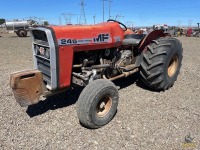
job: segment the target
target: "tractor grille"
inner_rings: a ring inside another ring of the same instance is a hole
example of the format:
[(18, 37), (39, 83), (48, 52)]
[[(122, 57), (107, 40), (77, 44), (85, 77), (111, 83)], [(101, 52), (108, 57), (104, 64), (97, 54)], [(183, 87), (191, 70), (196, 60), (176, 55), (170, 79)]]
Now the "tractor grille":
[(56, 65), (57, 59), (56, 54), (56, 50), (53, 38), (52, 32), (50, 29), (44, 28), (35, 28), (31, 30), (32, 36), (33, 49), (34, 61), (35, 68), (39, 70), (43, 73), (43, 79), (45, 84), (48, 89), (52, 90), (56, 89), (58, 85), (57, 84), (57, 63)]
[(47, 84), (51, 84), (51, 71), (50, 64), (50, 60), (46, 59), (43, 58), (37, 55), (36, 56), (37, 60), (37, 64), (38, 70), (40, 70), (43, 74), (43, 78), (46, 83), (47, 81)]

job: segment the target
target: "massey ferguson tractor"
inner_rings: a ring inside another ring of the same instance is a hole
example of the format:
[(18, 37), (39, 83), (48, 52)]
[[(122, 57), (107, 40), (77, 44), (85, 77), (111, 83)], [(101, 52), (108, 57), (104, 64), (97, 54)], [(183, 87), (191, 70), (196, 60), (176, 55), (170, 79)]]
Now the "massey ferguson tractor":
[(118, 89), (112, 81), (130, 76), (138, 71), (142, 80), (148, 87), (156, 91), (164, 91), (172, 87), (177, 78), (180, 70), (182, 59), (182, 53), (183, 51), (181, 42), (175, 38), (166, 37), (162, 30), (155, 30), (147, 35), (135, 34), (129, 30), (127, 32), (127, 27), (122, 23), (115, 20), (109, 20), (106, 22), (94, 25), (82, 26), (77, 25), (63, 26), (37, 27), (31, 29), (33, 54), (35, 70), (28, 70), (12, 73), (10, 79), (10, 85), (13, 91), (16, 101), (22, 106), (28, 106), (38, 103), (44, 97), (48, 97), (58, 93), (76, 85), (85, 87), (79, 97), (76, 106), (77, 114), (81, 124), (88, 128), (99, 128), (109, 123), (116, 114), (119, 98), (118, 93)]

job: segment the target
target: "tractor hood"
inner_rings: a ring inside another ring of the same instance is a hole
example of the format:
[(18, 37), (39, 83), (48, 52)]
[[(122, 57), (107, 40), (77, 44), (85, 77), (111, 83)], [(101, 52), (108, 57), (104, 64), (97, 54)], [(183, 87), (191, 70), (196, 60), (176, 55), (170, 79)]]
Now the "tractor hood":
[[(124, 32), (122, 28), (120, 27), (118, 23), (114, 22), (106, 22), (108, 23), (104, 23), (93, 25), (76, 25), (56, 26), (51, 26), (55, 33), (55, 35), (59, 45), (67, 45), (72, 43), (75, 44), (89, 44), (88, 42), (92, 43), (94, 42), (95, 43), (99, 41), (102, 42), (104, 42), (104, 40), (109, 43), (120, 42), (122, 41), (124, 36)], [(96, 38), (96, 42), (95, 40)]]

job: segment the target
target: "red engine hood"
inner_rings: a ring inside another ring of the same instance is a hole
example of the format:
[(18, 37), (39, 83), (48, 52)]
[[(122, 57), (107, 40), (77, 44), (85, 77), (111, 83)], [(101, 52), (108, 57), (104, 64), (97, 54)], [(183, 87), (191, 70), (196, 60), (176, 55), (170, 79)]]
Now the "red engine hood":
[(108, 23), (104, 23), (93, 25), (75, 25), (57, 26), (52, 26), (50, 27), (54, 30), (57, 39), (61, 39), (65, 38), (76, 39), (92, 38), (96, 37), (100, 34), (111, 34), (109, 35), (113, 38), (118, 36), (119, 37), (123, 40), (124, 32), (121, 27), (120, 27), (118, 23), (114, 22), (106, 22)]

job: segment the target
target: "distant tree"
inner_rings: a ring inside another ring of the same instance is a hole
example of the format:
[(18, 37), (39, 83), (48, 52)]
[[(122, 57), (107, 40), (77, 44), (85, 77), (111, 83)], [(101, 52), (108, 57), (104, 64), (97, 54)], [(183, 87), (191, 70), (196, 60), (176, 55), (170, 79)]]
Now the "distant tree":
[(0, 19), (0, 25), (4, 23), (5, 23), (5, 19), (1, 18)]
[(48, 21), (44, 21), (44, 26), (48, 26), (49, 24), (49, 22)]

